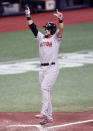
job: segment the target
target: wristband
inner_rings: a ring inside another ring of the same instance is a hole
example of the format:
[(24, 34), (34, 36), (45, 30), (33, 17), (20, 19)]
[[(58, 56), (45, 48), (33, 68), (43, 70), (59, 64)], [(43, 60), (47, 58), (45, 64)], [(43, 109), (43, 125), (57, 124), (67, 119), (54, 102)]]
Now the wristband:
[(59, 19), (59, 23), (64, 23), (62, 22), (64, 21)]

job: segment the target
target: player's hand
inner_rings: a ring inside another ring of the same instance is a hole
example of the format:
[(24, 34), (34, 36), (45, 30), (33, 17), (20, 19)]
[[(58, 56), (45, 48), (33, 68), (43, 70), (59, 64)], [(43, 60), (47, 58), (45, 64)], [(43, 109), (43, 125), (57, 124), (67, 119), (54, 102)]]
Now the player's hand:
[(63, 14), (62, 13), (57, 10), (59, 9), (56, 9), (56, 13), (54, 14), (58, 19), (62, 20), (63, 18)]
[(26, 5), (25, 8), (25, 14), (27, 18), (30, 17), (31, 17), (31, 15), (30, 11), (29, 6)]

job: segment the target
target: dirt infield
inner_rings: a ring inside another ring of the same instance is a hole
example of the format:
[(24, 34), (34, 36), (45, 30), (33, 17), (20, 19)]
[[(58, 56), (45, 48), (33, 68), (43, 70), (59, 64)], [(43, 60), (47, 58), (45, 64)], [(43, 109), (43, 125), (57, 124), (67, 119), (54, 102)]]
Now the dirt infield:
[[(89, 22), (93, 22), (93, 8), (89, 8), (87, 9), (81, 9), (77, 10), (65, 11), (63, 12), (64, 16), (64, 21), (65, 25), (70, 24), (75, 24)], [(16, 31), (23, 30), (27, 30), (29, 29), (27, 24), (27, 20), (26, 20), (25, 16), (16, 16), (12, 17), (0, 18), (0, 32), (7, 32)], [(57, 20), (55, 16), (53, 16), (53, 12), (48, 12), (46, 13), (32, 14), (32, 18), (35, 22), (38, 25), (36, 26), (40, 28), (44, 25), (45, 25), (46, 22), (51, 21), (56, 23), (56, 25), (58, 21)]]
[(6, 113), (0, 113), (0, 131), (93, 131), (93, 111), (88, 111), (90, 112), (73, 113), (55, 113), (53, 114), (54, 122), (50, 124), (46, 124), (45, 126), (41, 126), (39, 123), (40, 121), (41, 120), (34, 117), (37, 113), (25, 112)]
[[(93, 131), (93, 111), (87, 111), (89, 112), (73, 113), (54, 113), (53, 115), (54, 121), (53, 123), (42, 126), (39, 124), (40, 120), (35, 118), (34, 115), (38, 113), (24, 112), (1, 112), (0, 115), (0, 131)], [(65, 11), (63, 12), (64, 16), (64, 21), (65, 25), (70, 24), (76, 24), (80, 23), (93, 22), (93, 8), (88, 8), (90, 9), (82, 9), (71, 11)], [(12, 17), (0, 18), (0, 32), (7, 32), (23, 30), (28, 30), (27, 20), (26, 20), (25, 16), (14, 16), (16, 17)], [(57, 19), (53, 16), (53, 12), (49, 12), (45, 13), (33, 14), (32, 17), (35, 22), (40, 29), (47, 21), (52, 21), (56, 23), (57, 25)]]

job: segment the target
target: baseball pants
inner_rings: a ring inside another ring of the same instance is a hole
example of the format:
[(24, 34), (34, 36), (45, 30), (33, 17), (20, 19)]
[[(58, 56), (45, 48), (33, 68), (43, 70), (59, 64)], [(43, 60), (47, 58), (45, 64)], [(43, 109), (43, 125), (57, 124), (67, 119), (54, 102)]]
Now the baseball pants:
[(50, 90), (53, 86), (57, 78), (59, 71), (59, 69), (57, 65), (51, 65), (49, 66), (42, 66), (39, 73), (39, 78), (41, 90), (42, 96), (42, 106), (41, 113), (47, 116), (48, 119), (52, 119), (52, 107), (50, 94)]

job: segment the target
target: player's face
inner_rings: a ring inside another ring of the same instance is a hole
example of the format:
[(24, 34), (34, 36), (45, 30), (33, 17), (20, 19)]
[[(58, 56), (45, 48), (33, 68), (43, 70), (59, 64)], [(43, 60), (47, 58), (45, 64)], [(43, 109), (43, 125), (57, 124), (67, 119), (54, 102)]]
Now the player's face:
[(47, 29), (45, 29), (45, 36), (50, 36), (51, 34), (49, 30)]

